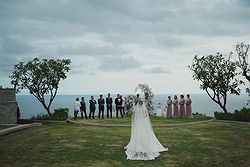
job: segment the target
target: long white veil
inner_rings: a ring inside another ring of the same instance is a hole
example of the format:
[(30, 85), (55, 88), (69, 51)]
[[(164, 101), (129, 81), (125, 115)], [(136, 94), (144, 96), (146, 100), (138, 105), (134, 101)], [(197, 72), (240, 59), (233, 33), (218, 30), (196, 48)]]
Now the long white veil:
[(163, 151), (167, 151), (168, 149), (163, 147), (154, 134), (149, 115), (148, 111), (145, 104), (141, 101), (140, 100), (135, 107), (134, 112), (132, 116), (131, 131), (131, 136), (130, 141), (126, 147), (125, 146), (126, 151), (127, 159), (134, 160), (152, 160), (160, 155), (159, 152)]
[(132, 120), (137, 119), (149, 117), (149, 114), (145, 104), (145, 101), (144, 103), (141, 101), (139, 101), (139, 102), (135, 107), (132, 117)]

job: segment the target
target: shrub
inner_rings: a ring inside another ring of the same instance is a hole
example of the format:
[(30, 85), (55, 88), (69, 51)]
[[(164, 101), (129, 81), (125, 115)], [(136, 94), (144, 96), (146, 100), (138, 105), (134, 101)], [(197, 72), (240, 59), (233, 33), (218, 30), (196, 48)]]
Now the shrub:
[(47, 114), (38, 114), (35, 116), (33, 116), (29, 119), (34, 120), (49, 120), (52, 118)]
[(53, 114), (52, 112), (52, 117), (51, 117), (47, 114), (37, 114), (37, 116), (33, 116), (32, 115), (31, 120), (57, 120), (61, 121), (62, 120), (66, 120), (68, 117), (69, 109), (67, 108), (57, 108), (59, 109), (55, 109), (54, 112)]
[(236, 109), (234, 113), (228, 113), (218, 112), (214, 112), (215, 118), (219, 120), (231, 120), (235, 121), (250, 122), (250, 108), (243, 108), (239, 111), (237, 110)]
[(206, 117), (205, 114), (200, 113), (196, 112), (197, 113), (192, 113), (194, 118), (202, 118)]
[(235, 120), (239, 120), (245, 122), (250, 122), (250, 108), (242, 108), (240, 111), (236, 110), (235, 111)]
[(52, 116), (53, 120), (66, 120), (68, 117), (69, 109), (67, 108), (57, 108), (59, 109), (55, 109), (54, 112)]

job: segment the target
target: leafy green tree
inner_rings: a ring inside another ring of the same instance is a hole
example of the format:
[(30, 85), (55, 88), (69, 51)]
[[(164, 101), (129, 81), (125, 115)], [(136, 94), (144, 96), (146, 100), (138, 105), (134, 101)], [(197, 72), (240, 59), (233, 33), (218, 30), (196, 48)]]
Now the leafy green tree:
[(236, 50), (238, 54), (238, 60), (239, 58), (238, 65), (241, 70), (241, 74), (245, 77), (248, 82), (248, 88), (247, 86), (246, 91), (249, 95), (250, 97), (250, 89), (249, 85), (250, 81), (250, 66), (248, 62), (248, 56), (249, 44), (239, 43), (241, 44), (236, 45)]
[[(52, 103), (58, 91), (59, 86), (59, 82), (67, 77), (66, 74), (70, 70), (69, 66), (71, 62), (69, 59), (42, 59), (34, 58), (33, 60), (26, 62), (20, 62), (16, 65), (14, 65), (14, 70), (12, 76), (10, 76), (11, 80), (11, 84), (15, 86), (14, 87), (17, 93), (24, 89), (28, 89), (30, 94), (37, 98), (51, 118), (52, 115), (50, 109)], [(47, 102), (45, 95), (49, 95), (49, 99)]]
[(238, 87), (240, 83), (235, 78), (236, 74), (237, 76), (236, 70), (236, 66), (237, 66), (235, 62), (230, 61), (231, 54), (230, 54), (228, 59), (225, 59), (223, 55), (219, 53), (215, 55), (203, 56), (200, 58), (196, 55), (193, 60), (191, 66), (189, 66), (190, 69), (193, 73), (193, 78), (201, 82), (200, 87), (203, 90), (205, 90), (209, 97), (222, 108), (225, 113), (227, 113), (227, 107), (226, 109), (227, 99), (227, 93), (230, 92), (228, 93), (239, 95), (240, 91)]

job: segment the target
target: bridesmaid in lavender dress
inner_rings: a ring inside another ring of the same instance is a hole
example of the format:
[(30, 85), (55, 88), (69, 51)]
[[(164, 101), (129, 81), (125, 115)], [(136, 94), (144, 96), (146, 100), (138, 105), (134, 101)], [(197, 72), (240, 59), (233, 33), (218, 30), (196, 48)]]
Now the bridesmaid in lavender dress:
[(180, 98), (180, 103), (179, 101), (180, 107), (180, 113), (179, 117), (182, 118), (186, 118), (185, 111), (185, 102), (184, 95), (181, 95)]
[(174, 118), (178, 118), (179, 117), (178, 110), (178, 99), (176, 95), (174, 97), (174, 103), (173, 101), (174, 107)]
[(170, 96), (168, 96), (167, 105), (167, 118), (172, 118), (172, 104), (173, 104)]
[(192, 101), (189, 94), (187, 94), (186, 105), (186, 117), (189, 118), (193, 118), (191, 105)]

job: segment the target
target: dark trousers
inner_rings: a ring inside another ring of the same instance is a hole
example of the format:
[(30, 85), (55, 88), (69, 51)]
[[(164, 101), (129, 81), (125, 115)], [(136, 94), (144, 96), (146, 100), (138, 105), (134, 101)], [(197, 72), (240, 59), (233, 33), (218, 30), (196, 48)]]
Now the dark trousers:
[(108, 106), (107, 104), (107, 118), (109, 118), (109, 113), (110, 111), (110, 116), (112, 119), (112, 105)]
[(123, 115), (125, 115), (125, 107), (121, 107), (122, 109)]
[(123, 119), (122, 107), (120, 106), (116, 106), (116, 118), (118, 118), (118, 113), (119, 111), (121, 116)]
[(91, 113), (92, 115), (93, 120), (94, 119), (95, 109), (91, 108), (90, 111), (89, 116), (89, 120), (91, 117)]
[(76, 119), (79, 111), (74, 110), (74, 119)]
[(99, 113), (98, 115), (99, 119), (101, 114), (102, 114), (102, 118), (104, 118), (104, 105), (99, 105)]
[(83, 119), (83, 112), (85, 114), (85, 118), (88, 119), (86, 111), (81, 111), (81, 119)]

